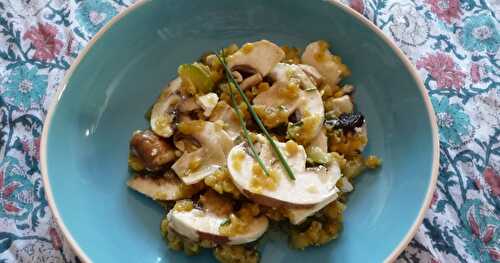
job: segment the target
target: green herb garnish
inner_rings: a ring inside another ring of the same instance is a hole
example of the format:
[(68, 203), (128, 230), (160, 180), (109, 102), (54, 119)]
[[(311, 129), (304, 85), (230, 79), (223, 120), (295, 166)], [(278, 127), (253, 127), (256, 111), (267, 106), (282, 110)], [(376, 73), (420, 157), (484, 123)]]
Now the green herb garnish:
[[(269, 133), (256, 113), (253, 109), (251, 104), (247, 97), (241, 88), (238, 84), (234, 79), (232, 75), (225, 62), (225, 59), (221, 59), (219, 55), (216, 55), (222, 65), (224, 69), (227, 80), (235, 86), (238, 92), (247, 106), (248, 110), (258, 126), (268, 140), (274, 151), (288, 175), (292, 180), (296, 180), (294, 174), (283, 155)], [(225, 55), (222, 53), (223, 57)]]
[[(239, 120), (240, 124), (242, 128), (243, 134), (248, 144), (249, 145), (253, 156), (257, 161), (259, 165), (262, 169), (267, 177), (268, 175), (269, 177), (269, 173), (263, 162), (258, 155), (252, 140), (249, 135), (249, 132), (246, 126), (246, 124), (242, 115), (237, 105), (236, 99), (232, 90), (231, 84), (228, 84), (228, 87), (231, 100), (233, 108)], [(223, 65), (225, 65), (225, 61), (224, 54), (223, 55), (223, 59), (221, 59), (217, 54), (217, 57)], [(228, 74), (230, 75), (227, 70), (225, 73), (227, 79), (228, 78), (229, 80)]]

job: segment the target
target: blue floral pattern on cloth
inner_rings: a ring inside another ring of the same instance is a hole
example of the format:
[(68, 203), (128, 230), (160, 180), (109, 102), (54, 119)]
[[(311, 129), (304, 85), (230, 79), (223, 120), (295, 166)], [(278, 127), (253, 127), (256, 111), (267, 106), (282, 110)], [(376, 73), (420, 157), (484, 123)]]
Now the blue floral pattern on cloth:
[[(399, 258), (397, 262), (500, 262), (500, 30), (500, 0), (341, 0), (347, 5), (364, 15), (391, 37), (416, 66), (423, 80), (436, 112), (440, 134), (440, 171), (437, 188), (423, 222), (412, 242)], [(63, 75), (82, 48), (102, 26), (132, 2), (125, 0), (74, 0), (62, 1), (40, 0), (2, 0), (0, 4), (0, 262), (79, 262), (54, 223), (48, 207), (40, 177), (39, 162), (40, 137), (47, 108)]]
[(28, 109), (34, 106), (39, 106), (47, 87), (47, 75), (37, 75), (38, 70), (35, 66), (30, 69), (25, 65), (23, 65), (13, 69), (7, 79), (2, 85), (5, 89), (2, 95), (8, 100), (8, 102), (23, 109)]
[(448, 98), (444, 97), (439, 101), (434, 98), (431, 99), (437, 118), (439, 129), (440, 136), (444, 144), (455, 147), (460, 145), (464, 141), (464, 137), (468, 136), (471, 132), (470, 125), (470, 120), (467, 114), (463, 110), (463, 109), (458, 103), (450, 104)]
[(117, 13), (113, 5), (105, 1), (97, 0), (87, 0), (81, 2), (76, 11), (76, 19), (79, 23), (85, 30), (87, 33), (94, 34)]
[(500, 43), (500, 34), (497, 30), (497, 22), (488, 16), (483, 16), (479, 15), (470, 17), (466, 20), (463, 29), (462, 39), (462, 43), (465, 49), (473, 51), (487, 51), (493, 53), (497, 51), (499, 47)]

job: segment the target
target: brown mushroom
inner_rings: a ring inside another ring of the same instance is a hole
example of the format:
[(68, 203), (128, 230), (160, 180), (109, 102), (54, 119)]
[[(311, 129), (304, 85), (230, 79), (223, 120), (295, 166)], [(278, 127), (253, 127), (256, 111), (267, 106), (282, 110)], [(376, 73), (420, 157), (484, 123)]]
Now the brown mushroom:
[(138, 131), (134, 133), (130, 142), (130, 146), (132, 154), (133, 154), (141, 160), (147, 170), (152, 171), (156, 171), (162, 168), (162, 166), (172, 161), (176, 158), (175, 154), (174, 149), (171, 144), (162, 139), (150, 130), (143, 131)]

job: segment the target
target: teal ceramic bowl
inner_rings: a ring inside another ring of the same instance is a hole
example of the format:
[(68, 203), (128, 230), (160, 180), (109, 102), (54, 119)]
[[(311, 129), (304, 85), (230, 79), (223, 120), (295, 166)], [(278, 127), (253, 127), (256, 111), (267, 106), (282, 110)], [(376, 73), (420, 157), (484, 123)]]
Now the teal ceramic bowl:
[(401, 52), (382, 33), (359, 14), (334, 2), (295, 0), (212, 1), (198, 0), (157, 0), (138, 3), (116, 17), (96, 35), (71, 67), (48, 114), (43, 134), (41, 163), (47, 197), (55, 218), (75, 252), (83, 261), (104, 262), (215, 262), (209, 250), (196, 258), (168, 250), (160, 235), (159, 225), (164, 212), (154, 202), (128, 189), (125, 183), (129, 175), (127, 167), (128, 141), (134, 129), (148, 127), (143, 115), (168, 81), (174, 77), (179, 64), (194, 61), (201, 53), (231, 44), (266, 39), (282, 44), (304, 47), (310, 41), (324, 39), (332, 43), (333, 49), (354, 72), (348, 81), (356, 86), (357, 107), (366, 115), (369, 133), (368, 153), (378, 154), (384, 160), (383, 167), (359, 178), (355, 192), (351, 195), (345, 217), (345, 228), (338, 239), (325, 246), (299, 251), (288, 248), (286, 236), (275, 233), (267, 234), (261, 244), (262, 262), (379, 262), (394, 260), (412, 238), (429, 204), (437, 176), (438, 144), (434, 115), (428, 98), (415, 70)]

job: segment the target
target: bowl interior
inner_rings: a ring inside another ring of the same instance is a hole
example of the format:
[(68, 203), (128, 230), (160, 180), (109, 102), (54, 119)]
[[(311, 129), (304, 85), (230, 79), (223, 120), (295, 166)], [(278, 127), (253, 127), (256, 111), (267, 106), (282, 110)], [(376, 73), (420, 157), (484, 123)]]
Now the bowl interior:
[(128, 189), (125, 184), (129, 174), (127, 167), (128, 141), (133, 131), (147, 127), (144, 114), (166, 83), (174, 77), (179, 64), (195, 61), (203, 52), (217, 49), (234, 42), (241, 43), (265, 38), (280, 44), (303, 47), (310, 41), (324, 39), (332, 43), (332, 48), (352, 70), (353, 75), (346, 81), (356, 86), (356, 103), (367, 119), (369, 134), (367, 153), (376, 154), (384, 159), (383, 167), (375, 172), (369, 172), (357, 179), (355, 192), (349, 198), (344, 231), (336, 241), (321, 247), (298, 251), (288, 249), (286, 236), (272, 230), (261, 242), (262, 262), (381, 262), (392, 252), (407, 233), (417, 216), (424, 200), (432, 174), (433, 136), (426, 105), (416, 82), (396, 53), (376, 34), (341, 8), (324, 1), (283, 0), (275, 1), (258, 0), (252, 1), (187, 1), (160, 0), (146, 2), (113, 25), (95, 44), (85, 56), (72, 75), (53, 114), (47, 139), (47, 169), (54, 200), (66, 227), (87, 256), (96, 262), (186, 262), (193, 260), (214, 261), (209, 251), (196, 258), (188, 258), (181, 253), (169, 251), (160, 237), (159, 224), (164, 212), (154, 202)]

